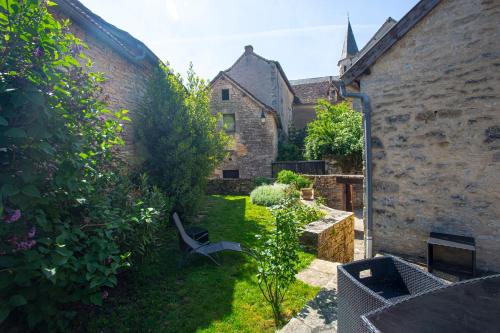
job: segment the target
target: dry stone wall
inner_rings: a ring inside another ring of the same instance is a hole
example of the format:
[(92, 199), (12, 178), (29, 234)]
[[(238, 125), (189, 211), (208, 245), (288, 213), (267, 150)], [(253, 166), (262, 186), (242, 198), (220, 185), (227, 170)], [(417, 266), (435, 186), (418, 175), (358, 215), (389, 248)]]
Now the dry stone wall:
[[(313, 181), (313, 187), (315, 190), (315, 195), (316, 197), (320, 196), (326, 200), (326, 206), (339, 210), (346, 210), (346, 186), (352, 185), (352, 201), (355, 209), (363, 209), (363, 183), (362, 185), (363, 176), (359, 175), (304, 175), (308, 178)], [(345, 184), (349, 183), (349, 185)]]
[(372, 123), (373, 144), (374, 252), (383, 251), (421, 257), (426, 256), (426, 241), (430, 231), (435, 231), (470, 236), (476, 239), (478, 269), (500, 271), (500, 25), (500, 1), (473, 0), (444, 0), (372, 66), (369, 74), (361, 77), (361, 90), (370, 96), (373, 110)]
[(316, 254), (318, 258), (335, 262), (346, 263), (354, 260), (354, 214), (349, 212), (341, 211), (324, 207), (327, 212), (325, 217), (306, 226), (299, 240), (306, 250)]

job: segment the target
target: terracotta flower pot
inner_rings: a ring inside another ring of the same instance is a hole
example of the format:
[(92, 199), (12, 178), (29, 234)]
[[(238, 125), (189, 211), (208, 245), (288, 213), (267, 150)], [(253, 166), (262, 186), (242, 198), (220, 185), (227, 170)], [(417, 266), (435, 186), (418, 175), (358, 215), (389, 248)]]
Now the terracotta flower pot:
[(303, 188), (299, 191), (301, 192), (301, 197), (303, 200), (307, 200), (309, 201), (314, 199), (314, 189), (312, 188)]

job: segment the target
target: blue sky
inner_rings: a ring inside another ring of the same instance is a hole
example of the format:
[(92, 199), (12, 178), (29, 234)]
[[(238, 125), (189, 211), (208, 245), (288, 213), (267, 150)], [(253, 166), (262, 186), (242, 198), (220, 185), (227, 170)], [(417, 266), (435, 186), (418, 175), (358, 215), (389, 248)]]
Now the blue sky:
[(183, 73), (187, 70), (189, 61), (193, 62), (195, 70), (202, 77), (211, 79), (221, 70), (227, 69), (243, 52), (244, 45), (250, 44), (254, 46), (254, 51), (266, 58), (280, 61), (289, 79), (296, 79), (338, 74), (337, 63), (340, 57), (346, 26), (348, 12), (359, 49), (365, 44), (385, 20), (390, 16), (398, 20), (419, 1), (415, 0), (203, 0), (80, 0), (91, 10), (109, 22), (126, 31), (142, 41), (160, 58), (169, 62), (176, 71)]

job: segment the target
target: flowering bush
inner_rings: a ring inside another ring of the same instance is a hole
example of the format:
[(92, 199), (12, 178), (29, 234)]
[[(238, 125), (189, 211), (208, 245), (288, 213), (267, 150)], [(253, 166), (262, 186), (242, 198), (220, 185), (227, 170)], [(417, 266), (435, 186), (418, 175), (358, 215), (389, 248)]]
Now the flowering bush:
[[(120, 137), (124, 124), (130, 120), (125, 110), (112, 113), (99, 98), (103, 79), (100, 74), (89, 72), (91, 63), (83, 53), (87, 46), (68, 32), (68, 22), (58, 23), (46, 9), (52, 2), (29, 0), (0, 1), (0, 300), (0, 325), (48, 331), (65, 330), (69, 321), (75, 314), (76, 305), (82, 302), (99, 305), (108, 295), (108, 289), (116, 285), (118, 272), (136, 258), (140, 258), (154, 242), (154, 234), (163, 210), (169, 206), (169, 202), (159, 200), (154, 189), (134, 186), (122, 172), (113, 153), (113, 147), (123, 142)], [(79, 63), (87, 63), (88, 68), (83, 69)]]

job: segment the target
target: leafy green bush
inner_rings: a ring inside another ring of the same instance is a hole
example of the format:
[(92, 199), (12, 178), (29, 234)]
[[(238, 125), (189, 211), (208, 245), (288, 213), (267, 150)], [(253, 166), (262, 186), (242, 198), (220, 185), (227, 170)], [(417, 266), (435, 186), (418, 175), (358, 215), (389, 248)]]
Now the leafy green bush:
[(287, 137), (280, 136), (278, 144), (278, 154), (277, 161), (299, 161), (304, 160), (303, 152), (304, 150), (304, 141), (306, 134), (305, 129), (297, 129), (293, 126), (290, 126)]
[(362, 117), (360, 113), (354, 111), (347, 102), (334, 105), (321, 99), (316, 109), (316, 119), (307, 125), (307, 135), (305, 139), (305, 157), (308, 159), (321, 159), (327, 156), (333, 156), (338, 162), (343, 170), (347, 172), (351, 171), (352, 169), (361, 170), (362, 166), (363, 137), (362, 124)]
[(256, 187), (263, 185), (267, 185), (272, 184), (272, 180), (270, 178), (264, 177), (257, 177), (254, 179), (254, 183)]
[(172, 70), (165, 66), (160, 64), (155, 74), (151, 77), (145, 97), (135, 125), (140, 150), (143, 159), (141, 169), (149, 175), (152, 184), (156, 184), (169, 198), (175, 209), (180, 212), (191, 211), (204, 193), (207, 178), (213, 171), (215, 167), (225, 156), (225, 148), (229, 139), (224, 132), (217, 129), (217, 117), (212, 114), (209, 107), (208, 89), (205, 82), (196, 76), (191, 67), (188, 73), (187, 84), (184, 88), (181, 76), (173, 74)]
[(311, 186), (312, 183), (308, 178), (289, 170), (283, 170), (278, 173), (277, 178), (277, 182), (283, 184), (287, 184), (292, 186), (296, 189), (299, 190), (303, 188), (307, 188)]
[(318, 220), (324, 217), (326, 214), (325, 212), (321, 210), (318, 206), (310, 206), (299, 202), (296, 208), (296, 211), (297, 219), (302, 227), (310, 223)]
[(263, 185), (256, 188), (250, 193), (251, 202), (258, 205), (267, 206), (272, 206), (277, 204), (286, 197), (286, 190), (289, 186), (282, 184), (275, 184), (273, 185)]
[[(87, 46), (68, 32), (68, 22), (59, 23), (48, 12), (46, 6), (54, 3), (34, 0), (0, 0), (0, 263), (0, 323), (7, 331), (15, 324), (18, 331), (66, 331), (79, 303), (100, 305), (106, 299), (109, 289), (117, 284), (117, 274), (135, 259), (139, 259), (152, 246), (156, 228), (160, 223), (163, 209), (169, 205), (154, 188), (137, 187), (129, 182), (126, 174), (113, 153), (114, 147), (122, 143), (121, 134), (124, 124), (130, 121), (125, 110), (112, 113), (98, 98), (101, 94), (102, 75), (90, 72), (90, 60), (82, 53)], [(89, 68), (83, 70), (78, 61), (88, 61)]]

